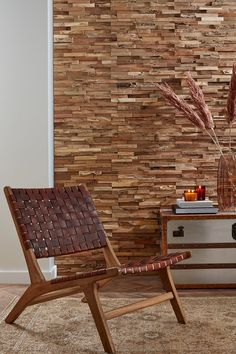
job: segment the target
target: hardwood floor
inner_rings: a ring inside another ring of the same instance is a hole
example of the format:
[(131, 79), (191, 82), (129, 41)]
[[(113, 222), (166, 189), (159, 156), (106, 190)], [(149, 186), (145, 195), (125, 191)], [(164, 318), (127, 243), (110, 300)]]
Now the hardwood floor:
[[(135, 276), (133, 277), (119, 278), (115, 280), (105, 287), (102, 291), (108, 296), (115, 297), (113, 296), (119, 297), (123, 295), (128, 293), (132, 294), (132, 297), (139, 297), (153, 295), (153, 293), (160, 292), (161, 288), (160, 282), (158, 276)], [(25, 285), (16, 285), (0, 284), (0, 312), (6, 307), (9, 302), (16, 296), (20, 296), (25, 290), (27, 286)], [(196, 290), (178, 290), (179, 296), (236, 296), (236, 289), (198, 289)]]

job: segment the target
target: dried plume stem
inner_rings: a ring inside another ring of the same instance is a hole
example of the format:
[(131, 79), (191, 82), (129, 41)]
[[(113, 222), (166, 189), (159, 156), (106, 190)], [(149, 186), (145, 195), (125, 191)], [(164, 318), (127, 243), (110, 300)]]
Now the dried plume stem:
[(206, 131), (209, 136), (213, 142), (215, 144), (221, 155), (222, 156), (224, 156), (223, 153), (222, 149), (220, 145), (214, 129), (210, 130), (213, 133), (211, 134), (206, 128)]

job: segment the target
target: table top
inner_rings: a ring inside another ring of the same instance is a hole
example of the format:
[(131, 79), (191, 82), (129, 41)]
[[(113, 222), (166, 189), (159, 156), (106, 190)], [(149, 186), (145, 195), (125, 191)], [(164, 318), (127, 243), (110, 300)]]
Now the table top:
[(213, 219), (236, 219), (236, 212), (218, 212), (215, 214), (174, 214), (174, 212), (170, 209), (160, 209), (160, 215), (161, 219), (170, 220), (194, 220)]

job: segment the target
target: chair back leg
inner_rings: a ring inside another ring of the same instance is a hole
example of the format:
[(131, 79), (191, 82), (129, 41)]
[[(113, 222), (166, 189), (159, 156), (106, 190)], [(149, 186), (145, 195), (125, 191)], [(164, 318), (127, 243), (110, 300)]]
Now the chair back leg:
[(170, 268), (168, 267), (165, 268), (160, 270), (159, 272), (160, 276), (163, 286), (164, 290), (172, 292), (174, 297), (170, 301), (173, 309), (177, 318), (178, 322), (185, 324), (186, 322), (183, 309), (174, 283), (171, 273)]
[(115, 347), (108, 326), (102, 307), (98, 294), (98, 284), (94, 283), (88, 286), (84, 289), (84, 293), (91, 311), (94, 320), (101, 340), (105, 351), (106, 353), (110, 353), (112, 354), (116, 353)]

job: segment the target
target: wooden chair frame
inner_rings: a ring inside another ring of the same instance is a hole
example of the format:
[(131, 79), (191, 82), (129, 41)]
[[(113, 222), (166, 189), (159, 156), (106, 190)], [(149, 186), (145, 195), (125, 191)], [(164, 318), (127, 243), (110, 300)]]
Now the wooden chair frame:
[(125, 276), (121, 271), (121, 265), (114, 252), (108, 238), (106, 246), (102, 248), (107, 267), (105, 273), (98, 273), (91, 276), (57, 282), (47, 281), (44, 276), (40, 268), (33, 249), (26, 249), (22, 239), (22, 233), (15, 213), (9, 200), (12, 192), (10, 187), (5, 187), (4, 190), (22, 247), (29, 273), (31, 283), (12, 310), (5, 319), (6, 323), (10, 324), (14, 322), (26, 307), (54, 299), (82, 292), (84, 293), (98, 331), (104, 350), (108, 353), (115, 353), (116, 351), (108, 326), (107, 321), (113, 318), (150, 306), (161, 303), (165, 301), (170, 301), (178, 322), (185, 324), (186, 323), (184, 314), (171, 274), (169, 265), (163, 268), (158, 270), (165, 292), (156, 296), (119, 308), (104, 313), (99, 297), (99, 289), (107, 283), (119, 276)]

